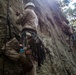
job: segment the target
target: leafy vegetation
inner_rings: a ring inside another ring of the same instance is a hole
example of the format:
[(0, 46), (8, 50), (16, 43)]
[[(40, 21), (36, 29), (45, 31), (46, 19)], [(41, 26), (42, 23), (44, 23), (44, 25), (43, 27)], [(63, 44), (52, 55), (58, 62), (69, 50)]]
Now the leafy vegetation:
[(62, 0), (61, 2), (61, 6), (62, 10), (66, 16), (66, 17), (70, 22), (73, 26), (76, 26), (76, 2), (73, 0)]

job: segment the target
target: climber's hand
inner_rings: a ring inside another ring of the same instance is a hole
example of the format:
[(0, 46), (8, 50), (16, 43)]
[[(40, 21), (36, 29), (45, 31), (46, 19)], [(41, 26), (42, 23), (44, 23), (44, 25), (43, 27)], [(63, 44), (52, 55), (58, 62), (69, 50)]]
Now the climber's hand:
[(20, 14), (21, 13), (17, 11), (16, 14), (16, 16), (19, 16)]

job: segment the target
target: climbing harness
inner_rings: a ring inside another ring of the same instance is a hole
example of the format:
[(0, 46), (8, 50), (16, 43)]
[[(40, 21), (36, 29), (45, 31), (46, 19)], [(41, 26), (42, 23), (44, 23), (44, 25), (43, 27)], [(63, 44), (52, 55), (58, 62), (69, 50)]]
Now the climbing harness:
[[(19, 42), (21, 45), (22, 43), (22, 48), (20, 48), (20, 53), (24, 53), (25, 50), (25, 55), (27, 56), (28, 55), (32, 55), (34, 59), (38, 62), (38, 66), (41, 67), (41, 63), (42, 65), (45, 59), (45, 49), (42, 43), (42, 42), (38, 37), (36, 31), (29, 29), (25, 28), (27, 29), (23, 29), (21, 33), (21, 36), (18, 35), (14, 33), (15, 35), (15, 36)], [(31, 36), (27, 36), (26, 32), (27, 34), (27, 32), (31, 34)], [(27, 49), (22, 49), (25, 48)]]
[[(45, 61), (45, 50), (41, 40), (37, 37), (37, 35), (36, 31), (29, 29), (23, 29), (22, 32), (22, 40), (25, 41), (21, 43), (23, 43), (23, 47), (25, 42), (25, 45), (27, 48), (29, 44), (30, 46), (29, 50), (27, 50), (26, 49), (25, 54), (31, 54), (32, 51), (32, 57), (33, 55), (34, 59), (36, 59), (38, 63), (38, 65), (40, 68), (42, 63), (43, 64), (44, 59)], [(32, 35), (31, 36), (27, 38), (26, 32), (28, 32)], [(26, 39), (25, 40), (25, 38), (26, 38)], [(36, 43), (36, 41), (37, 41), (37, 42)]]

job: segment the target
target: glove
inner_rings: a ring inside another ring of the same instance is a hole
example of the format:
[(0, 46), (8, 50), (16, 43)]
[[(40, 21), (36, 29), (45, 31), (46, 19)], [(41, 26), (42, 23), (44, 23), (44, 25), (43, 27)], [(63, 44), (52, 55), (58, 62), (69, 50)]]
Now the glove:
[(19, 16), (21, 14), (18, 12), (16, 12), (16, 16)]

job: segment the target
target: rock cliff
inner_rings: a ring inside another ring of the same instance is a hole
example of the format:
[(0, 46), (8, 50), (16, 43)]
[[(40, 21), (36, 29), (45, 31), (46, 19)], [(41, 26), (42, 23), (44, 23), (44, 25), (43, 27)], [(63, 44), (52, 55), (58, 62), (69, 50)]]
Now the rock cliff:
[[(68, 22), (64, 16), (63, 15), (59, 7), (59, 4), (54, 0), (24, 0), (23, 3), (24, 4), (25, 4), (30, 1), (32, 1), (36, 6), (35, 11), (39, 19), (39, 20), (38, 33), (39, 36), (43, 42), (48, 51), (50, 52), (46, 53), (46, 59), (40, 70), (37, 70), (37, 74), (40, 75), (76, 75), (76, 64), (75, 53), (73, 49), (70, 49), (70, 45), (67, 43), (66, 39), (68, 36), (64, 34), (64, 32), (62, 30), (62, 21), (65, 21), (68, 25)], [(0, 39), (1, 37), (0, 42), (4, 36), (5, 32), (6, 22), (7, 6), (7, 1), (5, 0), (0, 0)], [(15, 15), (16, 11), (18, 11), (22, 12), (23, 10), (22, 0), (9, 0), (10, 2), (10, 9), (9, 7), (10, 11), (9, 12), (12, 23), (11, 21), (11, 25), (15, 25), (15, 21), (16, 17)], [(10, 73), (10, 75), (19, 75), (19, 70), (21, 70), (21, 69), (18, 65), (17, 63), (14, 63), (8, 59), (9, 60), (5, 60), (5, 65), (6, 75), (8, 74), (9, 75), (8, 73)], [(1, 65), (0, 69), (1, 73), (0, 75), (2, 74), (1, 68), (2, 70), (2, 64), (1, 66), (3, 58), (2, 56), (0, 59), (1, 60), (0, 63), (0, 67)], [(1, 48), (3, 43), (0, 43), (1, 47), (0, 45)], [(15, 65), (17, 67), (15, 67), (11, 65)], [(9, 72), (6, 71), (9, 70)]]

